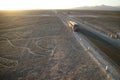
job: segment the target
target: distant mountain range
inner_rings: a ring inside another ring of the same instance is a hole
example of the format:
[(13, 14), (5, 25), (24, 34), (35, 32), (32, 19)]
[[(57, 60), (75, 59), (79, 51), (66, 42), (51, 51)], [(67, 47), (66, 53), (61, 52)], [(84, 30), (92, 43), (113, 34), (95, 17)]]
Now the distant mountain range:
[(87, 10), (109, 10), (120, 11), (120, 6), (111, 6), (105, 5), (101, 5), (99, 6), (90, 6), (78, 7), (74, 8), (74, 9)]

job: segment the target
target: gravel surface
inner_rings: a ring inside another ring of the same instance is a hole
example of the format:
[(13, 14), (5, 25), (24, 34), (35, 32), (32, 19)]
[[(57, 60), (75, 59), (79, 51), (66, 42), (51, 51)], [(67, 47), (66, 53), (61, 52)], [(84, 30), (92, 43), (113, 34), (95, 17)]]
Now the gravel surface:
[(71, 17), (74, 17), (81, 21), (81, 19), (84, 23), (89, 24), (90, 24), (96, 28), (100, 30), (106, 32), (104, 31), (114, 33), (119, 33), (120, 31), (120, 21), (119, 23), (120, 19), (120, 11), (102, 11), (92, 10), (94, 11), (90, 10), (67, 10), (63, 12), (65, 13)]
[[(17, 12), (9, 13), (15, 15), (8, 15), (8, 12), (0, 12), (2, 15), (0, 19), (0, 80), (108, 80), (107, 76), (102, 71), (95, 61), (88, 55), (87, 51), (85, 51), (77, 41), (71, 32), (69, 31), (58, 17), (56, 17), (52, 11), (38, 11), (40, 12), (28, 11), (26, 15), (25, 13), (27, 12), (23, 11), (25, 12)], [(50, 16), (45, 16), (45, 15), (49, 15)]]
[[(78, 21), (79, 22), (84, 24), (91, 28), (96, 29), (94, 30), (98, 31), (102, 33), (105, 33), (106, 36), (107, 33), (111, 33), (115, 34), (120, 32), (120, 11), (82, 11), (74, 10), (76, 11), (68, 10), (70, 11), (66, 11), (66, 14), (70, 15), (68, 16), (71, 17)], [(82, 30), (79, 32), (82, 33), (93, 43), (102, 51), (103, 51), (105, 55), (106, 55), (112, 60), (119, 66), (120, 66), (120, 49), (117, 47), (116, 47), (117, 45), (116, 43), (116, 46), (114, 46), (108, 43), (110, 42), (106, 40), (108, 39), (104, 40), (103, 40), (98, 36), (95, 35), (97, 34), (92, 34), (88, 31)], [(117, 39), (118, 41), (120, 40), (118, 39)]]

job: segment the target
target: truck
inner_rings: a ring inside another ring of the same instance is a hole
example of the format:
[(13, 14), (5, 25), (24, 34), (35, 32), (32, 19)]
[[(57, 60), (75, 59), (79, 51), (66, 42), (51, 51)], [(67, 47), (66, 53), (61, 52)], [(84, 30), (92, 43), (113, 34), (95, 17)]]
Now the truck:
[(68, 24), (71, 29), (75, 32), (78, 32), (79, 30), (79, 26), (76, 22), (70, 21), (68, 21)]

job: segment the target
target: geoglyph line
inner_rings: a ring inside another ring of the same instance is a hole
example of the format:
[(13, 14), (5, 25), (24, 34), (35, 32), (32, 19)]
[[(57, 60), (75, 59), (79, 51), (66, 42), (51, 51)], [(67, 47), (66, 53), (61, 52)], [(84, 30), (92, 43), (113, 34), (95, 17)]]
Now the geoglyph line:
[[(26, 49), (30, 54), (35, 55), (39, 55), (37, 54), (30, 49), (31, 48), (26, 47), (29, 43), (31, 41), (29, 40), (25, 45), (25, 47), (23, 47), (16, 46), (8, 39), (6, 39), (7, 41), (10, 45), (11, 46), (14, 48), (22, 48), (23, 49), (21, 53), (22, 54)], [(51, 51), (51, 50), (43, 48), (39, 46), (38, 45), (38, 41), (36, 41), (35, 45), (39, 48), (46, 51)], [(54, 51), (56, 47), (54, 49), (53, 47), (52, 54), (54, 54)]]
[(54, 55), (56, 49), (56, 45), (52, 50), (51, 56), (55, 56)]
[(39, 46), (38, 43), (40, 41), (36, 41), (35, 44), (37, 47), (41, 49), (47, 51), (51, 51), (49, 50)]
[[(40, 39), (47, 38), (51, 37), (49, 38), (54, 37), (59, 37), (57, 36), (43, 36), (45, 37), (41, 37), (29, 38), (22, 38), (16, 39), (18, 38), (10, 40), (9, 41), (22, 40), (29, 40)], [(4, 41), (0, 41), (1, 42), (6, 42)], [(0, 37), (0, 38), (4, 39), (2, 38), (4, 37)], [(3, 38), (5, 39), (7, 39), (7, 38)]]

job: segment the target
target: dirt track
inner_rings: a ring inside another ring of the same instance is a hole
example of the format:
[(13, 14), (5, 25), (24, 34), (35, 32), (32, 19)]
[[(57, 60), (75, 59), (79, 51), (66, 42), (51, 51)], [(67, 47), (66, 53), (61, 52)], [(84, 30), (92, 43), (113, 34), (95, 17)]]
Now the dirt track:
[[(84, 50), (77, 41), (73, 35), (65, 26), (60, 19), (56, 16), (54, 14), (52, 11), (44, 11), (36, 12), (36, 14), (33, 10), (33, 12), (23, 12), (18, 15), (16, 15), (20, 13), (18, 12), (19, 13), (13, 15), (3, 14), (2, 15), (0, 19), (0, 80), (106, 80), (108, 79), (106, 75), (102, 71), (96, 63), (87, 53), (88, 52)], [(45, 14), (43, 15), (50, 15), (48, 16), (39, 16), (41, 15)]]

